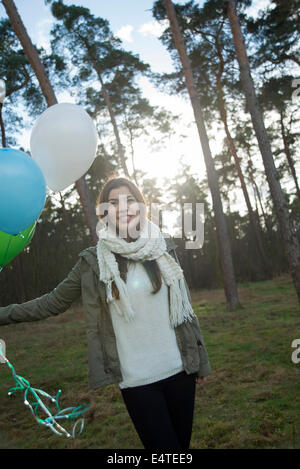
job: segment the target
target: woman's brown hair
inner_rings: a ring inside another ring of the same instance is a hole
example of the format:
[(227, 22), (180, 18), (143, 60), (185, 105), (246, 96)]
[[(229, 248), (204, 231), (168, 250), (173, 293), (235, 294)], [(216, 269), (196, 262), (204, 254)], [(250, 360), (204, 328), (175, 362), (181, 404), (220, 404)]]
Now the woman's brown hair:
[[(103, 222), (103, 218), (107, 215), (107, 210), (104, 210), (102, 215), (98, 209), (103, 202), (108, 203), (110, 191), (121, 186), (127, 186), (130, 192), (137, 201), (145, 206), (146, 210), (146, 202), (142, 193), (135, 183), (126, 177), (117, 177), (111, 174), (105, 181), (103, 186), (100, 191), (96, 201), (97, 215), (99, 220)], [(143, 264), (150, 279), (154, 289), (151, 293), (156, 294), (160, 289), (162, 284), (161, 273), (156, 260), (145, 260)], [(129, 262), (135, 262), (122, 256), (115, 252), (115, 256), (118, 263), (121, 278), (126, 282)], [(115, 298), (119, 300), (119, 292), (115, 282), (112, 282), (112, 293)], [(139, 224), (136, 228), (140, 229)]]

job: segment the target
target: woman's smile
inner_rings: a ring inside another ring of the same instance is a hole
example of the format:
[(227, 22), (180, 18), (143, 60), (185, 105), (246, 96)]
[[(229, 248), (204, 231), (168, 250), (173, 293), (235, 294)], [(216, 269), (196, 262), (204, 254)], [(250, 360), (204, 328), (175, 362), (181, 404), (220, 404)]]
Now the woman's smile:
[(125, 222), (129, 223), (134, 217), (133, 215), (125, 215), (117, 217), (118, 220), (124, 223)]

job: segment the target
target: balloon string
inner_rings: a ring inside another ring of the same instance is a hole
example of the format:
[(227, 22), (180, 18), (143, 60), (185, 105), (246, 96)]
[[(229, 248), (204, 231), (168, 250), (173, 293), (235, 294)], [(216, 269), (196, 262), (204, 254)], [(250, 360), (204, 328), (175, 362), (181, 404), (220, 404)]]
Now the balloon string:
[[(78, 436), (83, 431), (84, 425), (84, 418), (77, 420), (74, 425), (71, 434), (60, 425), (57, 421), (59, 419), (66, 419), (70, 420), (72, 418), (78, 417), (88, 410), (89, 406), (86, 404), (79, 405), (78, 407), (72, 407), (62, 410), (60, 409), (58, 401), (60, 395), (62, 391), (60, 389), (57, 393), (55, 398), (42, 390), (31, 387), (29, 381), (22, 377), (16, 374), (13, 366), (3, 354), (1, 344), (0, 345), (0, 354), (8, 366), (11, 370), (14, 379), (16, 383), (15, 387), (9, 389), (8, 395), (10, 396), (15, 392), (19, 390), (24, 391), (24, 404), (28, 406), (37, 422), (51, 429), (56, 434), (75, 438), (77, 426), (81, 423), (79, 430), (77, 432)], [(58, 412), (54, 415), (52, 415), (51, 411), (43, 402), (39, 396), (47, 397), (52, 403), (55, 403)], [(40, 407), (48, 417), (44, 419), (39, 417), (36, 413)], [(28, 400), (28, 396), (29, 392), (36, 400), (36, 402), (30, 403)]]
[[(36, 226), (36, 222), (35, 222), (32, 227), (29, 233), (28, 232), (28, 237), (29, 239), (31, 235), (34, 230), (35, 230)], [(24, 237), (23, 234), (22, 236)]]

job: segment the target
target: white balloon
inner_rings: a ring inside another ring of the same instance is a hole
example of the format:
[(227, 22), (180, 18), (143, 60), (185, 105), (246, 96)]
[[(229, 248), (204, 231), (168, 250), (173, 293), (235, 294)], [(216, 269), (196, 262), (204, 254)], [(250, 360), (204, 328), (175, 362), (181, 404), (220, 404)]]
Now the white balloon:
[(0, 79), (0, 103), (3, 103), (6, 95), (6, 85), (4, 80), (2, 79)]
[(30, 145), (32, 158), (36, 161), (43, 173), (48, 187), (54, 191), (59, 191), (65, 189), (85, 174), (92, 164), (96, 155), (97, 145), (97, 132), (94, 123), (84, 108), (78, 105), (69, 103), (60, 103), (50, 107), (39, 116), (31, 132)]

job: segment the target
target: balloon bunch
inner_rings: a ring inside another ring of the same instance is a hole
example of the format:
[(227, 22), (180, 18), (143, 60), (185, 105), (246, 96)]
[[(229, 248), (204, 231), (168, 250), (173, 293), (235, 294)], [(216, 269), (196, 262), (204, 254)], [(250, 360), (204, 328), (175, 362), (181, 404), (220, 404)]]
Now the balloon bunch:
[[(89, 169), (96, 155), (97, 143), (97, 132), (92, 120), (85, 110), (80, 106), (68, 102), (51, 106), (38, 118), (32, 130), (30, 142), (31, 157), (22, 151), (9, 148), (0, 148), (0, 271), (28, 245), (34, 235), (37, 220), (43, 209), (46, 199), (46, 185), (53, 191), (61, 191), (75, 182)], [(39, 423), (48, 427), (54, 432), (60, 435), (74, 436), (78, 425), (81, 434), (84, 423), (83, 419), (78, 420), (75, 424), (71, 435), (57, 421), (61, 419), (69, 419), (80, 416), (88, 407), (83, 405), (76, 408), (60, 409), (58, 401), (61, 391), (54, 397), (41, 390), (32, 388), (27, 380), (16, 374), (12, 365), (4, 356), (0, 345), (0, 355), (11, 369), (16, 386), (10, 390), (9, 395), (18, 390), (24, 390), (24, 404), (28, 406), (36, 419)], [(49, 399), (52, 403), (56, 403), (57, 413), (53, 416), (50, 410), (43, 402), (40, 396)], [(0, 102), (2, 106), (7, 92), (4, 80), (0, 80)], [(37, 415), (38, 409), (42, 409), (47, 416), (44, 420)], [(30, 394), (35, 398), (37, 402), (31, 404), (28, 400)]]
[(32, 238), (35, 231), (36, 221), (44, 206), (46, 195), (46, 187), (44, 177), (38, 165), (24, 152), (12, 149), (0, 149), (0, 231), (0, 267), (2, 268), (6, 265), (18, 254), (26, 247)]
[[(81, 106), (69, 103), (64, 103), (51, 106), (38, 118), (31, 132), (30, 144), (31, 156), (21, 151), (8, 148), (0, 149), (0, 271), (29, 244), (34, 234), (37, 220), (43, 209), (46, 198), (46, 185), (53, 191), (60, 191), (66, 188), (76, 181), (89, 169), (96, 155), (97, 143), (97, 131), (91, 118)], [(6, 89), (4, 80), (0, 80), (0, 103), (4, 101)]]
[[(71, 407), (61, 410), (58, 401), (60, 395), (62, 391), (60, 390), (57, 392), (56, 397), (50, 395), (44, 391), (31, 387), (28, 380), (16, 374), (14, 368), (2, 351), (1, 342), (0, 344), (0, 354), (2, 361), (8, 365), (12, 372), (13, 377), (16, 383), (16, 386), (10, 389), (8, 393), (9, 397), (16, 391), (20, 390), (24, 391), (24, 404), (29, 407), (34, 417), (38, 423), (51, 429), (56, 434), (61, 436), (64, 435), (69, 438), (71, 437), (75, 438), (76, 434), (79, 435), (83, 431), (84, 425), (84, 417), (76, 421), (72, 429), (72, 433), (70, 433), (57, 422), (57, 420), (64, 419), (70, 419), (78, 417), (88, 410), (90, 406), (83, 404), (77, 407)], [(57, 412), (54, 416), (51, 411), (43, 402), (40, 397), (41, 396), (50, 400), (51, 402), (56, 404)], [(41, 418), (37, 413), (38, 409), (40, 409), (48, 416), (45, 418)], [(36, 402), (29, 403), (28, 398), (29, 393), (36, 399)], [(77, 426), (79, 429), (77, 432)]]

